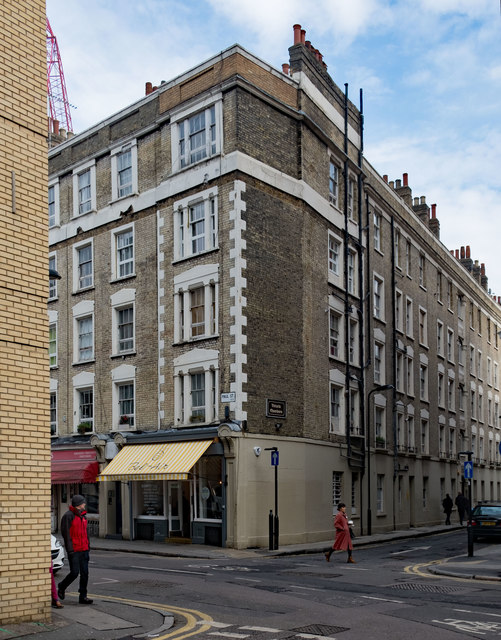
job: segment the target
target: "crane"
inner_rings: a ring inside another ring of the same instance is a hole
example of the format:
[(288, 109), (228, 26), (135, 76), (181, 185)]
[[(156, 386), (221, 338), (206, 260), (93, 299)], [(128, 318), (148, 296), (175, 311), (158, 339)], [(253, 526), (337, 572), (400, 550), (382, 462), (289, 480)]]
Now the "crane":
[(63, 128), (68, 132), (73, 132), (73, 128), (70, 111), (71, 105), (68, 100), (63, 70), (62, 62), (56, 37), (53, 32), (48, 18), (46, 18), (47, 71), (47, 95), (48, 125), (50, 133), (59, 133), (59, 127)]

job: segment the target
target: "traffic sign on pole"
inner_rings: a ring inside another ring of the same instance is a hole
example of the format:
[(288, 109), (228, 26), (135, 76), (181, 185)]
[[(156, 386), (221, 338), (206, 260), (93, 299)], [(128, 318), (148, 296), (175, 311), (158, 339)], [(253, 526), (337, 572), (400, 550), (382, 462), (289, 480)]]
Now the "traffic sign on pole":
[(271, 452), (271, 465), (274, 466), (279, 466), (279, 451), (277, 450)]
[(464, 462), (464, 478), (467, 479), (472, 479), (473, 477), (473, 462), (470, 460)]

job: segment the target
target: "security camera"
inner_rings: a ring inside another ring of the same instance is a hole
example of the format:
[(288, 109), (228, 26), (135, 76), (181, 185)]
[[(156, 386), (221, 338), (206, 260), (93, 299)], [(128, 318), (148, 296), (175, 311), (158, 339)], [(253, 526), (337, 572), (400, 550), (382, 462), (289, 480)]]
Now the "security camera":
[(259, 457), (261, 453), (261, 447), (257, 446), (253, 448), (254, 452), (257, 458), (258, 457)]

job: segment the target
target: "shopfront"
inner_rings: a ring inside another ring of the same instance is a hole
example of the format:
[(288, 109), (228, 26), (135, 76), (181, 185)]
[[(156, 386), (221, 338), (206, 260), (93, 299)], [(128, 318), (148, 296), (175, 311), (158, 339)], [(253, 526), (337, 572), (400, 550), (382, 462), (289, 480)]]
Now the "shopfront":
[(128, 527), (131, 539), (143, 539), (161, 542), (172, 541), (222, 545), (223, 502), (224, 498), (222, 446), (213, 439), (181, 442), (166, 442), (150, 444), (126, 444), (98, 477), (99, 482), (127, 484), (130, 506)]
[(61, 517), (67, 509), (73, 495), (80, 494), (86, 498), (88, 526), (90, 535), (99, 536), (99, 493), (96, 481), (99, 470), (95, 448), (86, 448), (84, 449), (52, 449), (51, 455), (51, 529), (54, 534), (59, 531)]

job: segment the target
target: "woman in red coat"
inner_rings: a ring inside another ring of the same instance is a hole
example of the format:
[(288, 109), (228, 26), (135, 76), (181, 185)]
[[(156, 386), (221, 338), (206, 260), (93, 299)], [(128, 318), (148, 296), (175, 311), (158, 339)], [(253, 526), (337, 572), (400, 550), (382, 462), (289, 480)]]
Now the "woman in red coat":
[(348, 556), (347, 563), (355, 563), (352, 557), (352, 551), (353, 547), (350, 532), (350, 528), (348, 523), (348, 519), (346, 515), (346, 505), (343, 503), (339, 503), (338, 507), (338, 511), (334, 521), (335, 535), (335, 540), (332, 548), (325, 553), (326, 560), (330, 562), (330, 557), (334, 550), (347, 550)]

